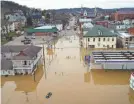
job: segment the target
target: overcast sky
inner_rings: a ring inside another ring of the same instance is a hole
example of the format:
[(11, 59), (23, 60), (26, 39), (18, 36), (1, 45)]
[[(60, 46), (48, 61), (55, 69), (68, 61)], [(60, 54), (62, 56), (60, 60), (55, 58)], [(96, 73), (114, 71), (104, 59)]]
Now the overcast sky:
[(70, 8), (81, 7), (82, 4), (84, 6), (82, 7), (87, 7), (92, 8), (96, 6), (96, 7), (105, 8), (114, 8), (129, 7), (134, 7), (134, 0), (11, 0), (9, 1), (13, 1), (22, 5), (25, 5), (29, 7), (39, 8), (44, 9), (55, 9), (66, 8)]

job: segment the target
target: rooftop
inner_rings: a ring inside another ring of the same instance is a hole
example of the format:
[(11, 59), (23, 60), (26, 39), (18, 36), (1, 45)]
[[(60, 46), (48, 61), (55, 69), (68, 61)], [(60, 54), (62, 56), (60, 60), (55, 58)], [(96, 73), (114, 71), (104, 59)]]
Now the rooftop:
[(1, 70), (8, 70), (6, 69), (11, 70), (12, 70), (13, 65), (12, 67), (12, 61), (4, 59), (2, 59), (1, 62)]
[(80, 17), (79, 22), (91, 22), (93, 20), (91, 19), (81, 18)]
[(121, 51), (119, 52), (94, 52), (92, 53), (94, 58), (97, 63), (97, 61), (104, 62), (134, 62), (134, 51)]
[(25, 30), (29, 33), (42, 32), (57, 32), (58, 30), (56, 27), (52, 26), (40, 26), (42, 27), (32, 28)]
[(26, 48), (23, 50), (19, 52), (19, 54), (13, 57), (13, 60), (30, 60), (34, 58), (41, 49), (41, 47), (34, 46), (30, 45), (32, 46)]
[(107, 28), (100, 25), (95, 25), (93, 28), (89, 29), (89, 31), (83, 36), (86, 37), (116, 37), (117, 35), (117, 34), (110, 31), (111, 30)]
[(17, 46), (7, 45), (9, 46), (2, 46), (1, 48), (1, 52), (4, 53), (10, 53), (11, 52), (16, 53), (20, 53), (18, 55), (13, 57), (13, 59), (17, 60), (18, 59), (23, 59), (21, 60), (26, 59), (28, 59), (26, 60), (30, 59), (34, 58), (33, 57), (37, 55), (37, 54), (41, 49), (41, 47), (30, 45), (19, 45), (21, 46), (17, 45), (19, 46), (15, 45)]
[(127, 38), (131, 36), (131, 34), (127, 33), (119, 33), (119, 36), (123, 38)]

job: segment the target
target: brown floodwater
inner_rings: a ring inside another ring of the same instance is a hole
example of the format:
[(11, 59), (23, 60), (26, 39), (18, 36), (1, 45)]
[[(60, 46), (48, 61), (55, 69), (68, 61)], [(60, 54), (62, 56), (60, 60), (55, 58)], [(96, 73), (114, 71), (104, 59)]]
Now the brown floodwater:
[[(42, 65), (39, 66), (38, 69), (35, 74), (35, 80), (34, 82), (34, 77), (32, 75), (28, 75), (20, 76), (21, 75), (13, 76), (7, 76), (9, 77), (2, 76), (1, 79), (2, 104), (134, 104), (134, 92), (133, 90), (129, 88), (129, 80), (131, 72), (129, 71), (118, 71), (112, 70), (106, 72), (103, 70), (95, 70), (88, 71), (86, 66), (83, 65), (82, 55), (86, 53), (81, 51), (79, 47), (79, 41), (80, 40), (76, 39), (71, 42), (68, 42), (70, 41), (65, 39), (61, 39), (56, 43), (56, 48), (54, 52), (46, 52), (46, 63), (48, 67), (47, 68), (47, 78), (45, 78), (44, 70)], [(48, 92), (52, 92), (52, 96), (48, 99), (46, 99), (46, 96)], [(52, 63), (48, 64), (50, 60), (51, 62)], [(70, 56), (69, 58), (67, 57)]]

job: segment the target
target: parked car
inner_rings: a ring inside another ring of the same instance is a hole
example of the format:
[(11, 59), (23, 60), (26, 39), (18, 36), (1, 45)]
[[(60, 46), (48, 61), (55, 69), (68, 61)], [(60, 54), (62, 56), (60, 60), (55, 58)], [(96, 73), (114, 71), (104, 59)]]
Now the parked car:
[(69, 27), (68, 25), (67, 30), (70, 30), (70, 26)]
[(25, 40), (24, 39), (24, 44), (31, 44), (31, 40), (29, 39)]
[(24, 40), (21, 40), (21, 42), (24, 42)]
[(26, 39), (30, 39), (28, 37), (24, 37)]
[(31, 39), (35, 39), (35, 36), (32, 36)]

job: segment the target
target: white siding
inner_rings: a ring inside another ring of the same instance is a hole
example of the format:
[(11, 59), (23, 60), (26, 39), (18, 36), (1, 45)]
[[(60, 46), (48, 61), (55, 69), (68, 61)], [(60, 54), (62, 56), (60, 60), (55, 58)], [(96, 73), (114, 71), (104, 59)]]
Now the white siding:
[[(86, 44), (88, 45), (87, 46), (92, 45), (94, 45), (96, 49), (97, 48), (107, 48), (108, 45), (110, 49), (111, 47), (112, 49), (112, 44), (114, 49), (115, 47), (116, 49), (116, 37), (95, 37), (89, 37), (90, 42), (89, 40), (88, 42), (88, 38), (84, 38), (83, 44), (85, 48), (86, 46)], [(115, 40), (113, 41), (112, 42), (112, 38)], [(105, 42), (103, 39), (105, 38)], [(92, 40), (95, 39), (95, 41)], [(100, 42), (99, 39), (99, 38), (100, 38)], [(108, 41), (108, 39), (109, 39), (109, 40)], [(86, 42), (87, 40), (87, 43)]]

